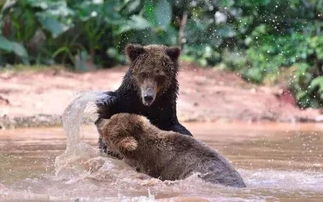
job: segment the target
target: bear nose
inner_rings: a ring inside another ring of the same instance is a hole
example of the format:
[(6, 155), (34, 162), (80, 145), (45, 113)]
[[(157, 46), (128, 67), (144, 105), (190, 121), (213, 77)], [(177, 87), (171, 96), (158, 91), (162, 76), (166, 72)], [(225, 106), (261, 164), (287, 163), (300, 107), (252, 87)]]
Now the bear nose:
[(144, 95), (144, 100), (149, 103), (153, 100), (153, 96), (147, 95), (145, 97)]

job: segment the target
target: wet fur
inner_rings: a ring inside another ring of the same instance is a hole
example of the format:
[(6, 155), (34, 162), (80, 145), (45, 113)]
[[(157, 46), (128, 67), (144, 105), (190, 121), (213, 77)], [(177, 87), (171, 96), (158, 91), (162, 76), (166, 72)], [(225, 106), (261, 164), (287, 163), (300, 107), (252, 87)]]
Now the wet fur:
[(189, 136), (185, 136), (175, 132), (165, 131), (159, 129), (151, 124), (148, 119), (142, 116), (131, 114), (123, 113), (114, 115), (108, 120), (102, 120), (98, 126), (99, 130), (103, 136), (103, 139), (112, 151), (119, 154), (128, 164), (134, 167), (139, 171), (147, 174), (153, 177), (163, 180), (174, 180), (183, 179), (197, 172), (201, 178), (208, 182), (236, 187), (245, 187), (243, 180), (239, 174), (222, 155), (200, 142)]
[[(125, 50), (126, 53), (130, 61), (130, 67), (126, 74), (120, 87), (115, 91), (105, 92), (109, 96), (105, 99), (96, 101), (97, 103), (99, 118), (96, 122), (97, 125), (101, 119), (108, 119), (113, 115), (119, 113), (130, 113), (142, 115), (148, 118), (152, 124), (162, 130), (173, 131), (190, 136), (192, 134), (183, 126), (178, 121), (176, 113), (176, 103), (178, 91), (178, 80), (177, 82), (178, 62), (177, 60), (180, 53), (180, 49), (173, 47), (168, 47), (161, 45), (151, 45), (147, 46), (133, 45), (128, 45)], [(142, 79), (140, 75), (143, 71), (148, 73), (147, 77), (156, 80), (158, 83), (158, 74), (164, 74), (163, 82), (157, 85), (157, 94), (153, 103), (149, 106), (145, 106), (142, 101), (140, 88), (142, 83)], [(99, 143), (101, 150), (107, 152), (107, 147), (102, 141), (102, 134), (100, 133)]]

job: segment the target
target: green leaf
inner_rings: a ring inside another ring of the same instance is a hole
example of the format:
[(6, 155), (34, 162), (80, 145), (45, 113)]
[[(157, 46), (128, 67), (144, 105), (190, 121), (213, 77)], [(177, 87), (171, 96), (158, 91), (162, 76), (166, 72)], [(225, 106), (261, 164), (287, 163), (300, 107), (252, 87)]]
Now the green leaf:
[(144, 29), (149, 27), (150, 25), (147, 20), (140, 16), (135, 15), (131, 17), (131, 22), (130, 20), (129, 26), (130, 24), (132, 28), (139, 30)]
[(153, 3), (153, 1), (151, 0), (146, 0), (144, 8), (144, 14), (145, 18), (149, 21), (150, 24), (154, 26), (155, 24), (156, 26), (156, 21), (154, 13), (155, 13), (155, 9)]
[(33, 7), (37, 7), (43, 9), (47, 9), (49, 6), (50, 1), (49, 3), (49, 1), (39, 0), (26, 0), (26, 3), (29, 3), (27, 4)]
[(130, 30), (140, 30), (145, 29), (149, 27), (150, 27), (150, 25), (148, 21), (142, 17), (140, 16), (134, 15), (130, 18), (132, 19), (128, 21), (128, 23), (123, 26), (118, 30), (117, 34), (120, 34), (126, 32)]
[(131, 15), (136, 13), (142, 9), (144, 2), (144, 0), (134, 0), (126, 2), (122, 9), (122, 11), (124, 11), (126, 15)]
[(7, 39), (4, 37), (0, 35), (0, 49), (4, 51), (11, 52), (12, 50), (12, 42), (11, 42)]
[(155, 5), (154, 14), (158, 25), (164, 28), (164, 29), (168, 27), (171, 21), (172, 15), (172, 11), (171, 6), (167, 0), (158, 0), (156, 4)]
[(16, 55), (20, 57), (24, 64), (29, 64), (29, 57), (27, 52), (23, 45), (20, 44), (15, 42), (12, 42), (12, 47), (13, 51)]
[(28, 56), (28, 54), (26, 50), (21, 44), (14, 42), (12, 42), (12, 49), (14, 53), (18, 56), (22, 58), (27, 58)]
[(60, 35), (66, 31), (71, 27), (67, 25), (62, 23), (55, 18), (54, 17), (43, 14), (39, 14), (39, 20), (43, 27), (51, 33), (54, 38), (58, 37)]
[(26, 50), (23, 46), (24, 45), (18, 44), (20, 43), (10, 41), (4, 37), (0, 35), (0, 50), (2, 50), (10, 53), (14, 52), (13, 53), (22, 59), (23, 63), (28, 64), (29, 62), (28, 58), (28, 54)]
[(216, 31), (216, 35), (224, 38), (228, 38), (236, 36), (236, 34), (237, 34), (235, 30), (232, 26), (228, 25), (226, 25), (219, 27)]
[(225, 7), (229, 7), (233, 5), (234, 4), (234, 0), (220, 0), (218, 3), (219, 7), (224, 8)]
[(311, 81), (309, 88), (309, 90), (313, 92), (316, 88), (318, 92), (321, 93), (323, 92), (323, 76), (318, 76), (320, 77), (317, 77)]

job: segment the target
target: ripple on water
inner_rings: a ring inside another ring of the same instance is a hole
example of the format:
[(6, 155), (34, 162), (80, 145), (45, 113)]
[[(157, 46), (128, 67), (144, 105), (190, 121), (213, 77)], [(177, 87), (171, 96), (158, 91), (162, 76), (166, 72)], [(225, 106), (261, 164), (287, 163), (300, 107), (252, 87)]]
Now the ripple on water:
[(30, 178), (20, 181), (9, 187), (0, 184), (0, 200), (33, 200), (37, 201), (56, 200), (73, 200), (78, 199), (81, 201), (154, 201), (158, 200), (165, 201), (186, 201), (190, 200), (195, 201), (202, 201), (205, 199), (212, 201), (252, 201), (281, 200), (288, 199), (294, 201), (304, 201), (310, 198), (314, 200), (320, 199), (323, 194), (323, 173), (311, 171), (292, 171), (273, 169), (238, 169), (247, 184), (247, 188), (240, 189), (211, 184), (203, 181), (197, 177), (197, 174), (191, 176), (184, 180), (172, 181), (162, 181), (137, 172), (121, 161), (101, 156), (98, 151), (96, 146), (91, 146), (83, 141), (80, 134), (80, 126), (85, 115), (91, 116), (95, 118), (93, 110), (85, 110), (99, 97), (104, 95), (99, 92), (89, 92), (78, 96), (64, 112), (64, 127), (67, 137), (67, 148), (65, 152), (57, 157), (55, 161), (55, 172), (44, 174), (35, 178)]
[(272, 170), (262, 169), (260, 170), (245, 170), (241, 171), (241, 172), (245, 178), (249, 188), (254, 188), (271, 189), (289, 191), (300, 191), (323, 192), (323, 173), (310, 171), (294, 171), (276, 170)]
[[(158, 199), (164, 199), (184, 196), (191, 198), (197, 197), (215, 201), (263, 201), (277, 197), (288, 198), (312, 197), (322, 195), (323, 174), (316, 172), (285, 171), (264, 169), (252, 170), (241, 169), (239, 170), (245, 180), (248, 187), (244, 189), (225, 187), (204, 182), (194, 175), (184, 180), (172, 181), (162, 181), (137, 172), (127, 165), (122, 161), (100, 156), (95, 147), (89, 145), (83, 146), (84, 151), (79, 155), (66, 155), (65, 153), (57, 157), (56, 162), (56, 175), (45, 175), (39, 178), (27, 179), (19, 186), (24, 187), (28, 187), (28, 191), (20, 193), (20, 197), (29, 198), (45, 198), (58, 200), (75, 199), (81, 199), (85, 201), (154, 201)], [(47, 193), (42, 195), (39, 193)]]

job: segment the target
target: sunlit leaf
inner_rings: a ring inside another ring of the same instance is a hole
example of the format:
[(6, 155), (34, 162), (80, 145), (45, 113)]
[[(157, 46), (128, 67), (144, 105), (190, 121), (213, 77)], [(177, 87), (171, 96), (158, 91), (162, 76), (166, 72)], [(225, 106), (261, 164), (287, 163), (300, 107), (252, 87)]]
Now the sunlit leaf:
[(323, 91), (323, 76), (318, 76), (320, 77), (317, 77), (311, 81), (309, 88), (310, 91), (312, 91), (316, 89), (318, 90), (318, 92), (322, 93)]
[(170, 24), (172, 16), (172, 10), (170, 5), (168, 1), (166, 0), (158, 0), (156, 4), (155, 5), (154, 14), (158, 25), (164, 28), (166, 28)]
[(149, 27), (150, 27), (150, 25), (148, 21), (142, 17), (140, 16), (134, 15), (130, 18), (132, 19), (126, 23), (128, 24), (123, 25), (118, 31), (119, 34), (125, 32), (129, 31), (130, 30), (140, 30), (145, 29)]
[(70, 27), (65, 24), (62, 23), (55, 18), (51, 16), (43, 15), (45, 14), (40, 14), (39, 16), (39, 20), (43, 27), (51, 33), (54, 38), (58, 36), (68, 30)]
[(122, 11), (127, 15), (131, 15), (139, 11), (141, 10), (139, 9), (142, 9), (144, 2), (144, 0), (133, 0), (129, 1), (123, 6)]

